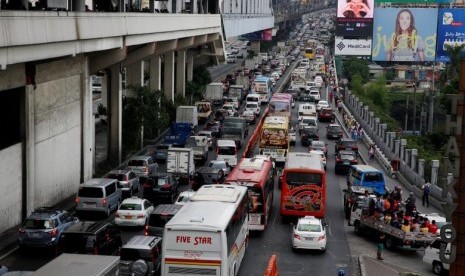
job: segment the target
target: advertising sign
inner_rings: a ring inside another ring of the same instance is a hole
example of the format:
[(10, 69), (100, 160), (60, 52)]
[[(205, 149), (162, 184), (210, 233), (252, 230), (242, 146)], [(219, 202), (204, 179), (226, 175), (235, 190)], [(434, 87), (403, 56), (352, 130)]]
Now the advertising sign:
[(372, 33), (374, 4), (374, 0), (338, 0), (337, 9), (336, 32), (337, 36), (359, 36), (366, 37), (371, 36)]
[(464, 45), (465, 41), (465, 9), (448, 9), (439, 9), (438, 26), (438, 31), (436, 60), (440, 62), (450, 62), (450, 59), (447, 53), (446, 48), (446, 44), (452, 47)]
[(376, 7), (374, 14), (373, 38), (372, 51), (372, 61), (403, 61), (410, 62), (431, 61), (435, 61), (436, 45), (436, 30), (438, 10), (429, 8), (380, 8)]
[(272, 39), (272, 37), (273, 29), (267, 29), (267, 30), (252, 32), (254, 33), (250, 33), (243, 35), (247, 40), (252, 41), (271, 41)]
[[(384, 4), (388, 3), (395, 4), (415, 4), (413, 3), (422, 4), (435, 4), (441, 1), (450, 1), (448, 0), (374, 0), (375, 2), (375, 4)], [(447, 3), (449, 2), (444, 2)]]
[(370, 56), (371, 52), (372, 40), (370, 39), (345, 39), (342, 37), (335, 37), (335, 55), (361, 56)]

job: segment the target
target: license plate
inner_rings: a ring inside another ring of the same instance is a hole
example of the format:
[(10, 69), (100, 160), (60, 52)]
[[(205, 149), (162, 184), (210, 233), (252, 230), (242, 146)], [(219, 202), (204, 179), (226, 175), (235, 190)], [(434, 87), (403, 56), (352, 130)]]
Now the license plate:
[(40, 233), (31, 233), (31, 237), (36, 238), (40, 238), (41, 234), (40, 236)]
[(82, 205), (86, 208), (92, 208), (96, 206), (96, 203), (85, 203)]
[(345, 165), (349, 165), (351, 163), (347, 161), (344, 161), (343, 164)]
[(304, 239), (310, 241), (314, 239), (313, 237), (307, 237)]
[(125, 219), (132, 219), (132, 216), (125, 216)]

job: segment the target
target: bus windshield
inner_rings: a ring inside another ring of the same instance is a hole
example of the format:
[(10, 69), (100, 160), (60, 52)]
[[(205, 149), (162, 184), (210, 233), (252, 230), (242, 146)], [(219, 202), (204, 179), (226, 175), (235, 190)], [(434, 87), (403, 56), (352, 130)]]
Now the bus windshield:
[(285, 102), (271, 102), (269, 106), (270, 108), (270, 112), (274, 112), (272, 111), (279, 112), (286, 112), (290, 110), (290, 108), (289, 103)]
[(288, 185), (297, 186), (312, 184), (320, 186), (322, 185), (322, 176), (321, 174), (313, 173), (293, 172), (288, 172), (286, 175), (286, 182)]

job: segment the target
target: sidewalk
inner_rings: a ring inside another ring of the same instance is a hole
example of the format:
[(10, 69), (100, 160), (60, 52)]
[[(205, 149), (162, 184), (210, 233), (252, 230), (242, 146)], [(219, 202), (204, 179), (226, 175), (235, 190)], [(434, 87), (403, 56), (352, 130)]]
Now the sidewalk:
[(362, 276), (387, 276), (410, 275), (420, 275), (420, 274), (405, 268), (397, 266), (391, 263), (384, 261), (379, 261), (371, 257), (364, 255), (360, 256), (359, 257), (360, 270)]

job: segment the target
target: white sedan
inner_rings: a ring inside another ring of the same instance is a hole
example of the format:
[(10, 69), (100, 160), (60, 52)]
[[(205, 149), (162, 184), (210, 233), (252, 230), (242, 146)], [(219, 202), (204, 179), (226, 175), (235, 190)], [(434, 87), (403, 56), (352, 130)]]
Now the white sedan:
[(150, 202), (146, 199), (143, 199), (135, 197), (131, 197), (124, 200), (120, 205), (115, 215), (115, 224), (121, 226), (145, 226), (147, 220), (150, 214), (154, 208)]
[(326, 229), (326, 223), (322, 222), (322, 220), (314, 217), (315, 216), (306, 216), (299, 219), (296, 226), (294, 226), (292, 240), (292, 249), (311, 249), (325, 251), (327, 242)]
[(316, 109), (318, 113), (322, 108), (330, 107), (328, 102), (324, 100), (320, 100), (316, 105)]

